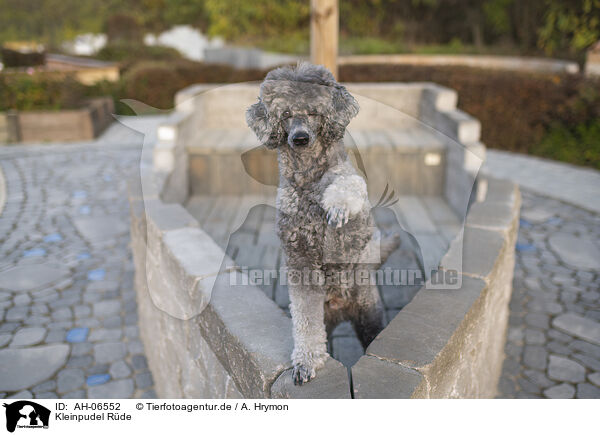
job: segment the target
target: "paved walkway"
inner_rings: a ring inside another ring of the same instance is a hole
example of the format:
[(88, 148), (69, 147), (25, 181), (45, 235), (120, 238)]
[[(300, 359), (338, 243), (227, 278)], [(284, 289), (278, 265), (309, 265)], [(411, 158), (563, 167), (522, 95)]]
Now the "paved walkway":
[(482, 170), (500, 178), (506, 178), (518, 183), (524, 188), (536, 193), (558, 199), (596, 213), (600, 213), (600, 172), (592, 169), (583, 168), (540, 158), (496, 150), (487, 150), (486, 161)]
[(517, 244), (515, 276), (506, 348), (506, 358), (499, 387), (499, 397), (510, 398), (600, 398), (600, 174), (595, 171), (504, 152), (489, 151), (485, 170), (492, 175), (520, 183), (523, 199), (519, 237)]
[[(86, 143), (25, 145), (0, 147), (0, 164), (6, 180), (6, 202), (0, 218), (0, 397), (21, 398), (113, 398), (154, 397), (152, 377), (148, 369), (142, 343), (139, 339), (132, 263), (129, 246), (129, 220), (125, 181), (138, 171), (143, 136), (115, 122), (98, 141)], [(158, 117), (133, 121), (136, 128), (155, 131)]]

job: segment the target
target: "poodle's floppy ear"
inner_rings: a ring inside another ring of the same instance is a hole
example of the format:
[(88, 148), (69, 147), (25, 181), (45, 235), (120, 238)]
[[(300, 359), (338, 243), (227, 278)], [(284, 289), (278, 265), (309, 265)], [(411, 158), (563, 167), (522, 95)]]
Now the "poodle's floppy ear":
[(336, 85), (332, 94), (332, 113), (329, 114), (323, 134), (331, 141), (341, 140), (345, 134), (345, 129), (350, 122), (359, 112), (359, 105), (353, 96), (348, 92), (344, 86), (340, 85)]
[(259, 101), (248, 108), (246, 112), (246, 122), (256, 135), (262, 145), (263, 145), (270, 149), (273, 149), (277, 147), (280, 141), (280, 135), (278, 134), (278, 130), (269, 119), (266, 107), (259, 98)]
[(349, 123), (359, 112), (359, 105), (353, 96), (347, 91), (345, 87), (341, 85), (337, 85), (333, 94), (333, 104), (334, 108), (337, 113), (337, 121), (346, 127)]

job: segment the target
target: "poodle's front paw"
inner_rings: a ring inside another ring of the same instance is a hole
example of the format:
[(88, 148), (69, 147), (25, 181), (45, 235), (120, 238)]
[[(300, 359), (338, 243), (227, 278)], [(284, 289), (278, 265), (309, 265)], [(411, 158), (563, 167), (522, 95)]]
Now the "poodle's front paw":
[(343, 225), (347, 224), (350, 216), (350, 213), (348, 209), (344, 207), (332, 207), (327, 210), (327, 221), (329, 225), (339, 228)]
[(294, 384), (300, 386), (308, 382), (313, 378), (314, 378), (316, 373), (314, 368), (310, 368), (303, 364), (297, 364), (293, 366), (292, 376)]

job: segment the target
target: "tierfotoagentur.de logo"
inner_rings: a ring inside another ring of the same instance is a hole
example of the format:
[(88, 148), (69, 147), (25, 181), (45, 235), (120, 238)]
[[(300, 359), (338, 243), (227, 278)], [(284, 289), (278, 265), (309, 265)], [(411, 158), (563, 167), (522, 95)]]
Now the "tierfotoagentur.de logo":
[(47, 429), (49, 425), (49, 420), (51, 411), (43, 406), (31, 401), (22, 400), (7, 404), (2, 404), (5, 408), (6, 422), (6, 427), (7, 431), (12, 433), (17, 429), (29, 429), (42, 428)]

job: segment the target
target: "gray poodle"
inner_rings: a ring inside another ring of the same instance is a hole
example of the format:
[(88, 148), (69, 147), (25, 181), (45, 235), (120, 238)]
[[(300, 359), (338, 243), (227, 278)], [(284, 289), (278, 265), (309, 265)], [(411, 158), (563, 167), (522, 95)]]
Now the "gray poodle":
[(278, 231), (288, 265), (288, 286), (293, 327), (294, 349), (292, 354), (294, 383), (301, 385), (315, 376), (315, 371), (324, 364), (327, 354), (327, 337), (339, 322), (350, 320), (364, 349), (384, 327), (382, 304), (377, 287), (368, 276), (398, 244), (396, 236), (382, 241), (372, 219), (366, 184), (352, 164), (342, 142), (346, 127), (359, 110), (357, 102), (325, 67), (300, 62), (297, 67), (282, 67), (269, 72), (261, 85), (259, 101), (248, 109), (246, 116), (247, 123), (267, 148), (277, 149), (280, 177), (276, 203)]

